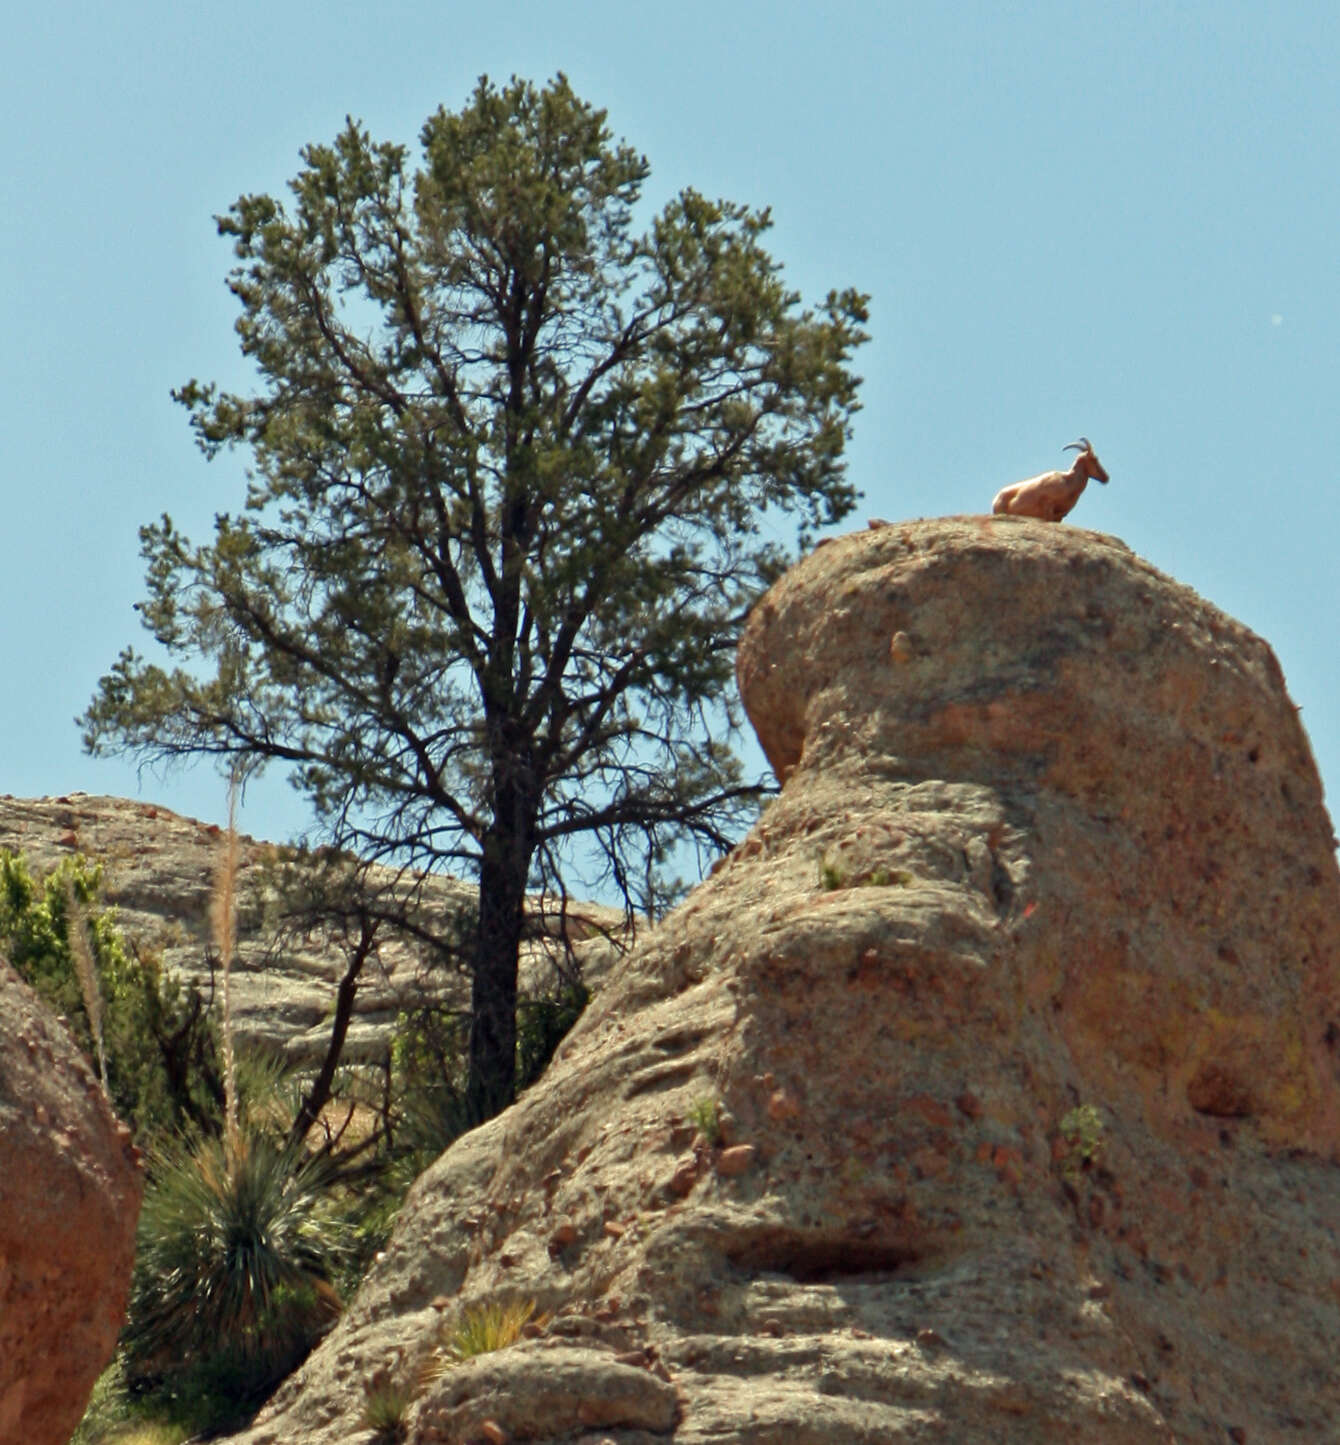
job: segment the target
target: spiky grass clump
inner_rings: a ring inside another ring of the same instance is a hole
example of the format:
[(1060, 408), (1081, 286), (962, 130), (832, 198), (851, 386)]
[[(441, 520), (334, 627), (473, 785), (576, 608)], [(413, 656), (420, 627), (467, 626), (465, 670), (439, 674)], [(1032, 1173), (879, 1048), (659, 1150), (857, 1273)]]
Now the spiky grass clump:
[(166, 1147), (154, 1157), (141, 1215), (131, 1316), (125, 1339), (130, 1367), (135, 1376), (167, 1379), (194, 1374), (207, 1417), (215, 1396), (233, 1396), (235, 1404), (262, 1394), (298, 1363), (338, 1317), (340, 1302), (331, 1283), (344, 1249), (345, 1226), (332, 1201), (329, 1172), (323, 1163), (245, 1129), (232, 1149), (224, 1138)]
[(415, 1397), (415, 1391), (404, 1382), (388, 1379), (375, 1379), (364, 1384), (365, 1399), (359, 1422), (362, 1428), (374, 1432), (377, 1445), (399, 1445), (406, 1437), (406, 1414)]
[(720, 1113), (720, 1101), (710, 1096), (704, 1096), (694, 1101), (688, 1112), (689, 1121), (710, 1145), (715, 1146), (721, 1141), (722, 1132)]
[[(517, 1342), (535, 1315), (536, 1302), (532, 1299), (489, 1303), (465, 1308), (442, 1330), (437, 1351), (430, 1357), (420, 1372), (419, 1384), (422, 1388), (442, 1376), (448, 1369), (473, 1357), (507, 1348)], [(536, 1323), (542, 1323), (545, 1317), (538, 1317)]]
[(536, 1307), (534, 1299), (507, 1303), (491, 1303), (466, 1309), (446, 1333), (444, 1340), (444, 1352), (449, 1359), (457, 1362), (482, 1354), (507, 1348), (517, 1341), (534, 1314)]

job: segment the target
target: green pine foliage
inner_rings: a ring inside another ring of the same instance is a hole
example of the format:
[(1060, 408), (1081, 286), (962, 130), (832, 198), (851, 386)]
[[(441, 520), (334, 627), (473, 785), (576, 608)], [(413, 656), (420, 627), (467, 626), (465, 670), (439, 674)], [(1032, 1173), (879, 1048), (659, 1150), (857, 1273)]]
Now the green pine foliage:
[[(806, 307), (768, 251), (769, 211), (684, 190), (651, 215), (642, 195), (651, 168), (561, 76), (546, 85), (481, 80), (463, 108), (427, 117), (417, 159), (351, 120), (331, 143), (308, 145), (287, 197), (242, 195), (218, 221), (237, 258), (228, 282), (241, 310), (235, 328), (256, 389), (236, 394), (194, 379), (177, 391), (206, 457), (230, 447), (249, 453), (249, 490), (236, 511), (219, 511), (212, 537), (193, 542), (167, 516), (141, 530), (148, 594), (138, 611), (168, 664), (123, 651), (84, 716), (86, 746), (158, 762), (202, 756), (249, 770), (277, 762), (314, 807), (326, 843), (351, 854), (471, 876), (481, 905), (462, 959), (472, 978), (466, 1086), (474, 1116), (495, 1114), (517, 1089), (517, 969), (527, 892), (614, 885), (639, 912), (658, 908), (687, 849), (704, 862), (733, 844), (770, 788), (745, 776), (733, 746), (741, 721), (733, 686), (734, 646), (750, 604), (789, 561), (788, 532), (803, 546), (856, 503), (843, 464), (860, 382), (849, 364), (866, 337), (867, 297), (848, 287)], [(439, 941), (443, 968), (462, 958), (455, 938)]]

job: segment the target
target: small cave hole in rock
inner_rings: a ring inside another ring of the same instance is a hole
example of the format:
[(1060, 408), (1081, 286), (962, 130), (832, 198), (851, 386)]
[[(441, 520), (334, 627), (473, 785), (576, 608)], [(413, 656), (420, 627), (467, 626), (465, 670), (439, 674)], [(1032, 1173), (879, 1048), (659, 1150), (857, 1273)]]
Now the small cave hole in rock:
[(857, 1276), (897, 1272), (922, 1262), (923, 1254), (906, 1245), (823, 1233), (812, 1234), (783, 1231), (744, 1241), (726, 1250), (727, 1257), (734, 1266), (752, 1274), (771, 1273), (785, 1275), (807, 1285)]

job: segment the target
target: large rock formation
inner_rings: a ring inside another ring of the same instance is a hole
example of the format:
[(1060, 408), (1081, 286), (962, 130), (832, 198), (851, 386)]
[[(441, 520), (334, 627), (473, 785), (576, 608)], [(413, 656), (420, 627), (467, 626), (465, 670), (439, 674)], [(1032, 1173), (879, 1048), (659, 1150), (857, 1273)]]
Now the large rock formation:
[[(1340, 878), (1311, 753), (1267, 644), (1106, 537), (1023, 520), (959, 519), (888, 527), (828, 543), (781, 580), (753, 613), (739, 657), (744, 701), (785, 789), (723, 867), (639, 946), (575, 1028), (545, 1078), (502, 1116), (458, 1142), (415, 1186), (387, 1252), (337, 1329), (243, 1438), (250, 1445), (336, 1445), (357, 1432), (367, 1389), (418, 1391), (407, 1417), (409, 1441), (749, 1442), (753, 1445), (867, 1445), (905, 1439), (1207, 1443), (1329, 1439), (1340, 1416), (1339, 996)], [(441, 1369), (444, 1325), (487, 1303), (530, 1300), (549, 1318), (515, 1346)]]
[(0, 960), (0, 1441), (21, 1445), (64, 1445), (80, 1418), (95, 1379), (113, 1352), (129, 1287), (141, 1187), (140, 1173), (127, 1128), (117, 1123), (98, 1084), (63, 1027), (4, 962)]
[[(209, 906), (223, 846), (221, 829), (146, 802), (77, 793), (37, 800), (0, 796), (0, 849), (23, 854), (38, 877), (77, 852), (103, 868), (103, 900), (116, 909), (118, 926), (137, 946), (158, 951), (165, 966), (215, 1001), (218, 981)], [(349, 960), (337, 931), (278, 929), (274, 908), (277, 871), (293, 851), (243, 836), (240, 840), (238, 943), (230, 1000), (239, 1039), (306, 1065), (320, 1059), (326, 1049), (337, 984)], [(461, 975), (444, 974), (427, 950), (388, 933), (362, 975), (344, 1055), (350, 1061), (384, 1059), (398, 1015), (428, 994), (462, 999), (469, 991)], [(623, 941), (625, 920), (619, 911), (588, 903), (570, 903), (565, 917), (535, 898), (530, 907), (531, 930), (523, 963), (523, 990), (534, 993), (552, 986), (555, 966), (570, 964), (560, 940), (566, 935), (588, 984), (598, 980)], [(465, 883), (439, 874), (415, 879), (421, 918), (437, 929), (473, 907), (473, 890)], [(391, 888), (397, 875), (388, 869), (373, 871)]]

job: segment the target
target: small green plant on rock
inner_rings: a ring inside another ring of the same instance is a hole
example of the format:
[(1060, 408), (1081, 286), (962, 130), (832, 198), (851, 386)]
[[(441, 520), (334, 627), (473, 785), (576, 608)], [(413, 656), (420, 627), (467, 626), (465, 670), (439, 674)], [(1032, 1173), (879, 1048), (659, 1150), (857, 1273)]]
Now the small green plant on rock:
[(1064, 1143), (1064, 1151), (1059, 1160), (1062, 1177), (1073, 1187), (1081, 1173), (1092, 1168), (1100, 1162), (1105, 1146), (1105, 1129), (1099, 1110), (1093, 1104), (1081, 1104), (1067, 1112), (1059, 1122), (1060, 1137)]
[(825, 891), (837, 891), (847, 886), (847, 876), (838, 864), (827, 858), (820, 861), (819, 876), (820, 887)]
[(820, 862), (819, 885), (825, 891), (835, 891), (848, 888), (873, 887), (903, 887), (912, 883), (912, 874), (900, 869), (892, 869), (881, 865), (864, 874), (854, 876), (833, 859), (825, 858)]
[(377, 1375), (364, 1383), (364, 1405), (360, 1418), (360, 1427), (374, 1432), (376, 1445), (398, 1445), (405, 1440), (407, 1431), (406, 1414), (415, 1397), (415, 1392), (406, 1382)]
[(509, 1347), (517, 1341), (535, 1313), (536, 1302), (532, 1299), (507, 1303), (491, 1303), (466, 1309), (445, 1334), (444, 1349), (448, 1357), (456, 1362)]
[(908, 887), (913, 881), (913, 874), (905, 870), (878, 867), (861, 880), (861, 886), (872, 887)]
[(720, 1101), (710, 1096), (705, 1096), (695, 1101), (688, 1111), (688, 1119), (708, 1143), (714, 1147), (721, 1141)]

